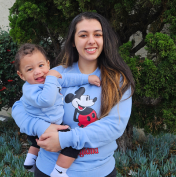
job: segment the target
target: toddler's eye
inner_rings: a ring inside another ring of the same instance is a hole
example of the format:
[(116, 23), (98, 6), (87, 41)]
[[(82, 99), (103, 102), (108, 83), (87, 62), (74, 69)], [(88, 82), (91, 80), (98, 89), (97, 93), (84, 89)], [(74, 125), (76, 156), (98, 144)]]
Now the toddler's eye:
[(32, 69), (33, 68), (29, 68), (28, 70), (27, 68), (27, 71), (31, 71)]
[(44, 64), (40, 64), (39, 67), (42, 67), (43, 65)]

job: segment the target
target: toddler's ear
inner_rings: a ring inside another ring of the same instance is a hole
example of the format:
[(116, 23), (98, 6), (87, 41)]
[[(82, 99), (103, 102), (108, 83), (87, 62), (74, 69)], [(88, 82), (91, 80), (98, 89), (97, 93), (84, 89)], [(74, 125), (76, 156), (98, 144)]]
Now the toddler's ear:
[(23, 75), (20, 71), (17, 71), (17, 73), (21, 79), (25, 81), (25, 79)]

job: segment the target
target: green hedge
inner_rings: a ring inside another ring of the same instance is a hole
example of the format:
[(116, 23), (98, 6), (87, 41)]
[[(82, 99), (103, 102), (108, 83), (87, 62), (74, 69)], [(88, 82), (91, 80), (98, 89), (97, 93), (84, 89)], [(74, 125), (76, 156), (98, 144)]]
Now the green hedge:
[(145, 129), (146, 132), (153, 133), (158, 133), (161, 131), (176, 133), (176, 49), (174, 41), (168, 35), (161, 33), (154, 33), (156, 34), (149, 33), (146, 37), (146, 49), (149, 55), (145, 58), (140, 58), (140, 56), (130, 57), (129, 52), (132, 47), (132, 43), (129, 42), (120, 47), (121, 54), (130, 67), (134, 76), (136, 84), (136, 88), (135, 93), (133, 99), (133, 109), (131, 119), (134, 125)]
[(12, 106), (14, 102), (20, 98), (21, 96), (21, 87), (23, 83), (23, 82), (18, 76), (16, 73), (14, 66), (14, 57), (16, 53), (18, 47), (17, 43), (13, 42), (12, 38), (9, 35), (9, 33), (0, 29), (0, 110), (4, 107), (8, 108)]

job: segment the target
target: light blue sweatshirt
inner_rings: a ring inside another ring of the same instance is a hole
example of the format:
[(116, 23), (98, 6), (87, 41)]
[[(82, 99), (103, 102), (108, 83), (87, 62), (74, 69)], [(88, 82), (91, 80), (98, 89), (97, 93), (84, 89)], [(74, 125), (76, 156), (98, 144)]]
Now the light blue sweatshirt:
[(84, 74), (69, 74), (65, 73), (67, 74), (62, 74), (62, 79), (58, 79), (57, 77), (53, 76), (46, 76), (45, 83), (43, 84), (30, 84), (27, 82), (23, 85), (22, 92), (23, 90), (23, 95), (21, 98), (21, 100), (26, 111), (29, 115), (40, 118), (50, 123), (52, 123), (60, 125), (63, 121), (64, 110), (63, 105), (64, 105), (63, 100), (63, 96), (60, 92), (62, 88), (63, 87), (80, 86), (80, 85), (89, 83), (88, 80), (88, 76)]
[[(79, 87), (79, 86), (64, 88), (61, 91), (65, 98), (64, 107), (64, 117), (63, 122), (71, 127), (73, 129), (69, 132), (59, 132), (59, 139), (62, 149), (71, 146), (77, 149), (82, 149), (78, 157), (67, 171), (68, 177), (104, 177), (111, 173), (115, 166), (115, 160), (113, 156), (114, 152), (117, 148), (116, 140), (122, 135), (125, 129), (129, 119), (131, 113), (132, 99), (130, 96), (132, 91), (129, 89), (125, 92), (119, 104), (114, 106), (111, 110), (109, 114), (105, 117), (92, 123), (91, 122), (94, 118), (100, 116), (101, 96), (101, 87), (93, 86), (95, 85), (86, 84)], [(20, 100), (14, 104), (12, 111), (12, 115), (15, 120), (17, 124), (20, 128), (21, 132), (25, 133), (29, 135), (36, 135), (40, 136), (48, 128), (50, 124), (42, 120), (37, 118), (33, 118), (26, 113)], [(39, 170), (48, 175), (50, 174), (53, 169), (57, 159), (59, 153), (53, 152), (48, 152), (41, 148), (38, 158), (36, 163)], [(74, 63), (72, 67), (65, 68), (61, 66), (54, 68), (62, 74), (65, 73), (81, 73), (78, 66), (78, 63)], [(98, 67), (92, 74), (96, 75), (100, 78), (100, 70)], [(85, 128), (80, 128), (81, 125)], [(87, 125), (89, 121), (91, 124)]]

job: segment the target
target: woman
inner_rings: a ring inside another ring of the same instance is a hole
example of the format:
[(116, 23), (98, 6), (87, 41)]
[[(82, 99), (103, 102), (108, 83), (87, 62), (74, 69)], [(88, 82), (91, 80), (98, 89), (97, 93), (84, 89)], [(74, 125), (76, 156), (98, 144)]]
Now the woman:
[[(117, 148), (116, 139), (122, 135), (128, 122), (131, 112), (132, 99), (131, 96), (134, 90), (134, 81), (130, 70), (118, 53), (117, 48), (117, 39), (115, 34), (105, 18), (96, 13), (90, 12), (85, 12), (78, 15), (72, 20), (65, 43), (65, 44), (60, 56), (64, 59), (65, 66), (59, 66), (54, 68), (61, 73), (74, 73), (93, 74), (99, 76), (101, 79), (101, 87), (97, 87), (89, 84), (78, 87), (63, 88), (62, 93), (65, 97), (64, 112), (65, 110), (64, 123), (70, 126), (72, 130), (68, 132), (57, 132), (57, 130), (62, 129), (62, 126), (50, 124), (39, 119), (35, 120), (28, 116), (23, 109), (20, 101), (15, 104), (13, 108), (13, 116), (16, 122), (21, 129), (21, 132), (31, 135), (36, 135), (40, 137), (38, 144), (41, 148), (36, 164), (37, 164), (37, 169), (35, 172), (35, 177), (41, 177), (49, 176), (56, 162), (58, 155), (57, 151), (71, 146), (76, 149), (82, 149), (78, 157), (69, 168), (67, 172), (68, 176), (73, 177), (116, 177), (115, 162), (113, 155)], [(93, 123), (94, 118), (99, 119)]]

